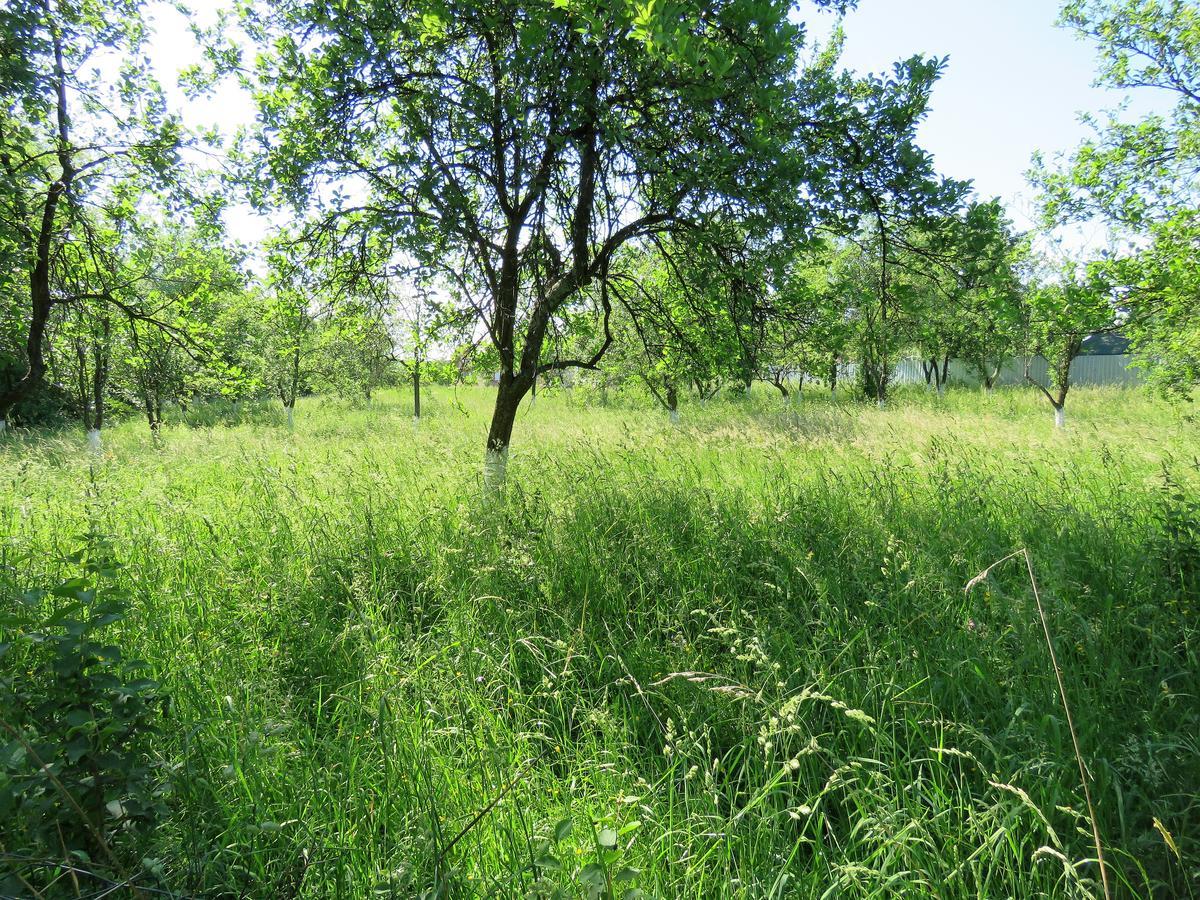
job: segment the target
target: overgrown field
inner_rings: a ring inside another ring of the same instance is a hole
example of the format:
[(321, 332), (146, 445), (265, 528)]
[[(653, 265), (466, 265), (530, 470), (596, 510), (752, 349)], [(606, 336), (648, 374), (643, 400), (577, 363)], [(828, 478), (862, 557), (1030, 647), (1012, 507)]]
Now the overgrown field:
[[(679, 427), (648, 406), (587, 404), (565, 393), (546, 394), (519, 416), (505, 497), (485, 501), (478, 480), (491, 393), (483, 388), (434, 392), (415, 431), (407, 396), (388, 395), (368, 410), (309, 398), (289, 434), (279, 409), (200, 411), (194, 423), (167, 426), (160, 450), (137, 420), (107, 431), (104, 460), (91, 463), (81, 433), (9, 438), (0, 448), (1, 609), (23, 610), (1, 642), (65, 599), (24, 593), (80, 574), (71, 552), (106, 535), (122, 568), (101, 575), (99, 600), (82, 581), (60, 592), (90, 602), (127, 595), (129, 614), (103, 627), (103, 641), (146, 663), (171, 703), (148, 747), (151, 762), (138, 784), (169, 787), (156, 826), (109, 830), (109, 851), (73, 855), (82, 893), (126, 879), (183, 895), (275, 897), (551, 896), (740, 897), (1067, 897), (1099, 894), (1099, 873), (1075, 755), (1024, 561), (1010, 560), (968, 593), (963, 586), (992, 563), (1023, 546), (1030, 550), (1085, 761), (1115, 896), (1200, 896), (1200, 424), (1136, 391), (1075, 390), (1068, 401), (1068, 431), (1055, 432), (1048, 404), (1031, 392), (900, 394), (887, 411), (812, 395), (792, 409), (772, 394), (686, 406)], [(45, 815), (76, 816), (50, 783), (0, 813), (0, 870), (73, 897), (72, 875), (35, 862), (57, 856)], [(0, 661), (0, 674), (23, 696), (69, 692), (42, 644), (18, 641)], [(28, 754), (4, 733), (9, 795), (30, 784)], [(5, 698), (5, 719), (38, 717)]]

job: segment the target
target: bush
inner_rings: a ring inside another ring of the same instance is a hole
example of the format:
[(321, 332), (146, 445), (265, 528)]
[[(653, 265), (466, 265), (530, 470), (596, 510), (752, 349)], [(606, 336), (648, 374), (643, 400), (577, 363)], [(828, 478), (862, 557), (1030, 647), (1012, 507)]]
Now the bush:
[[(105, 642), (104, 633), (128, 614), (128, 597), (113, 579), (117, 567), (104, 540), (94, 538), (65, 561), (81, 567), (83, 573), (47, 590), (27, 591), (0, 614), (0, 773), (0, 845), (28, 863), (25, 881), (32, 883), (45, 860), (120, 868), (117, 848), (133, 842), (167, 811), (164, 803), (165, 781), (147, 759), (148, 740), (156, 733), (167, 703), (157, 683), (140, 675), (148, 664), (126, 659), (120, 647)], [(17, 888), (0, 880), (0, 894)]]
[[(34, 388), (27, 396), (10, 411), (11, 424), (32, 427), (56, 426), (66, 424), (73, 417), (73, 408), (70, 394), (60, 386), (48, 383), (43, 383)], [(0, 391), (7, 390), (21, 378), (25, 370), (24, 364), (12, 356), (0, 354)]]

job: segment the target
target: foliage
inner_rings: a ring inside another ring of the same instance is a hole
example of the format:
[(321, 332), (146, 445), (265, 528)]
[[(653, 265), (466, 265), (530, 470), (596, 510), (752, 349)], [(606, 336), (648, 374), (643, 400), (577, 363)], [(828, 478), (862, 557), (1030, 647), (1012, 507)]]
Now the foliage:
[(107, 540), (91, 535), (84, 547), (63, 561), (82, 571), (48, 590), (25, 590), (0, 616), (0, 723), (6, 733), (0, 737), (0, 836), (5, 851), (63, 863), (121, 867), (113, 848), (144, 837), (168, 811), (164, 801), (167, 784), (160, 768), (151, 763), (150, 749), (159, 732), (166, 701), (156, 682), (143, 676), (150, 664), (127, 657), (119, 646), (108, 642), (112, 626), (128, 617), (131, 599), (116, 580), (118, 568)]
[(1043, 191), (1048, 221), (1053, 223), (1099, 217), (1131, 245), (1123, 254), (1132, 311), (1130, 334), (1152, 380), (1166, 391), (1186, 397), (1200, 380), (1200, 326), (1195, 299), (1200, 273), (1196, 251), (1196, 208), (1200, 195), (1200, 13), (1189, 0), (1072, 0), (1063, 6), (1061, 23), (1096, 44), (1099, 62), (1097, 84), (1116, 88), (1153, 90), (1171, 105), (1168, 113), (1148, 115), (1132, 123), (1116, 112), (1103, 123), (1093, 122), (1097, 136), (1083, 143), (1060, 170), (1037, 160), (1035, 179)]

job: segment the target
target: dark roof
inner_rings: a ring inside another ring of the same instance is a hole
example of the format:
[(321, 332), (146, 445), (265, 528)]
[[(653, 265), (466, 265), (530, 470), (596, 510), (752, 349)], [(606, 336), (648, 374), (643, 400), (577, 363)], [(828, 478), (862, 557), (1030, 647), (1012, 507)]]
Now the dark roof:
[(1113, 333), (1100, 333), (1090, 335), (1084, 339), (1082, 348), (1081, 355), (1104, 356), (1129, 354), (1130, 340), (1121, 334)]

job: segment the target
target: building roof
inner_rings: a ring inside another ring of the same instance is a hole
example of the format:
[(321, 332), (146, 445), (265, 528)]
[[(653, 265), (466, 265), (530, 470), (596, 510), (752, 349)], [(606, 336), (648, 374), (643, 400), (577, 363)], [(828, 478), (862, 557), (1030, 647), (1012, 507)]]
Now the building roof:
[(1130, 340), (1123, 335), (1116, 333), (1098, 333), (1087, 336), (1084, 340), (1082, 348), (1081, 355), (1104, 356), (1129, 354)]

